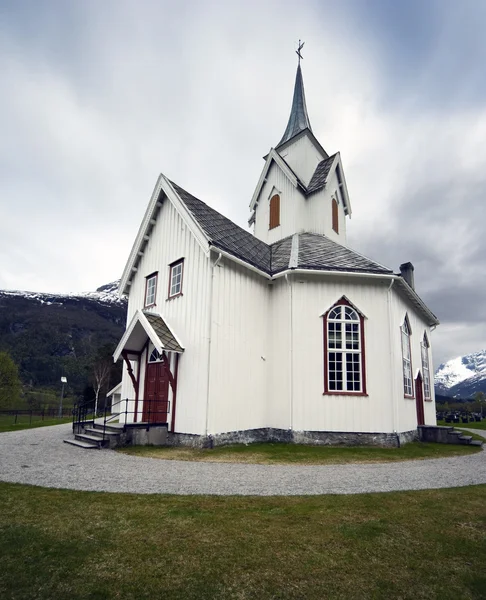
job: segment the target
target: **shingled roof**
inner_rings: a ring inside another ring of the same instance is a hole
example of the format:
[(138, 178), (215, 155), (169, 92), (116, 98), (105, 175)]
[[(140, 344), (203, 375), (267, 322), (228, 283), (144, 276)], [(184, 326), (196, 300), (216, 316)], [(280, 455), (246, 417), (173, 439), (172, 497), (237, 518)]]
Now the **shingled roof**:
[(317, 191), (325, 187), (330, 170), (335, 158), (336, 154), (335, 154), (323, 160), (318, 164), (306, 190), (307, 195)]
[[(273, 275), (290, 268), (307, 269), (327, 271), (337, 271), (392, 274), (391, 270), (332, 240), (322, 234), (308, 233), (296, 234), (269, 245), (259, 239), (187, 192), (172, 181), (171, 184), (185, 205), (208, 237), (212, 245), (244, 261), (269, 275)], [(294, 252), (292, 266), (290, 262), (293, 248)]]
[(221, 249), (267, 273), (271, 272), (271, 251), (268, 245), (234, 223), (200, 200), (196, 198), (171, 181), (172, 186), (208, 237), (211, 243)]

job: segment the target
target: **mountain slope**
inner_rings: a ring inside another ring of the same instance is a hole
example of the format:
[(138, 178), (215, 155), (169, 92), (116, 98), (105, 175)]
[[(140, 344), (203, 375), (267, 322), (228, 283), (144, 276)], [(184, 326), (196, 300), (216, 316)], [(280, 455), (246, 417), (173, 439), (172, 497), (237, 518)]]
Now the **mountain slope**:
[(445, 363), (440, 365), (435, 374), (435, 385), (436, 393), (443, 395), (459, 398), (468, 398), (473, 396), (476, 392), (481, 391), (486, 393), (486, 350), (481, 351), (452, 359)]
[(8, 351), (19, 367), (20, 375), (24, 384), (37, 388), (59, 388), (60, 376), (67, 376), (71, 393), (81, 393), (90, 378), (89, 364), (100, 347), (107, 344), (116, 345), (125, 330), (127, 304), (125, 299), (120, 299), (116, 293), (118, 281), (98, 288), (95, 292), (64, 295), (17, 291), (0, 291), (0, 350)]

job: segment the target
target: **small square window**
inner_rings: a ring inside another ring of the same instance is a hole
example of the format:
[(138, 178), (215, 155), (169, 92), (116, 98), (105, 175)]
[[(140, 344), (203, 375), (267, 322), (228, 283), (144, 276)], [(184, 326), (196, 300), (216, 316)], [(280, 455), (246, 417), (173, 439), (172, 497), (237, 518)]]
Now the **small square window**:
[(156, 299), (157, 277), (157, 273), (154, 273), (146, 278), (145, 304), (144, 307), (154, 306)]
[(171, 298), (182, 294), (183, 265), (183, 260), (180, 260), (170, 266), (169, 291), (169, 298)]

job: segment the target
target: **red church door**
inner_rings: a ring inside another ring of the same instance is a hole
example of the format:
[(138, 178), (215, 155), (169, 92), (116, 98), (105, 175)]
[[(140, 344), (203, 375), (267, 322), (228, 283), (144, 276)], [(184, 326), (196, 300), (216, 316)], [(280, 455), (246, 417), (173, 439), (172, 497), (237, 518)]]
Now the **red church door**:
[(417, 425), (425, 425), (424, 412), (423, 389), (422, 375), (419, 373), (415, 381), (416, 404), (417, 420)]
[(169, 405), (169, 380), (166, 367), (164, 362), (147, 363), (145, 390), (145, 400), (143, 404), (143, 421), (153, 423), (166, 423), (168, 419)]

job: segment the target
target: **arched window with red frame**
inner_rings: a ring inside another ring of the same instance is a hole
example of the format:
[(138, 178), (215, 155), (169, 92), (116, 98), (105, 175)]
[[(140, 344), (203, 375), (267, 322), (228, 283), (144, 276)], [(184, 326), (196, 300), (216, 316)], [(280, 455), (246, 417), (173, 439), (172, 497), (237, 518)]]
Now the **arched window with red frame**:
[(366, 376), (364, 330), (364, 316), (343, 296), (324, 316), (324, 394), (357, 395), (366, 395)]
[(414, 397), (412, 370), (412, 363), (411, 354), (410, 337), (412, 333), (408, 317), (406, 314), (401, 329), (402, 360), (403, 375), (404, 396), (410, 398)]
[(430, 367), (429, 360), (429, 349), (430, 345), (425, 331), (421, 345), (421, 353), (422, 371), (423, 377), (424, 399), (430, 401), (431, 399)]

